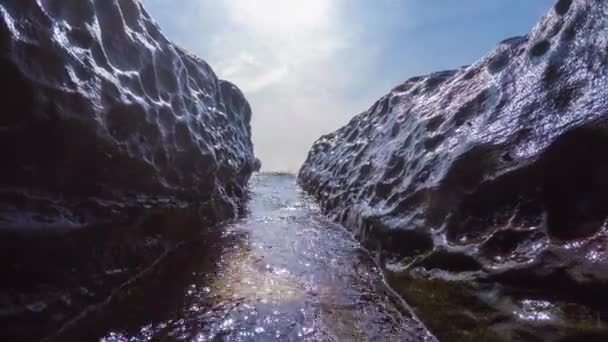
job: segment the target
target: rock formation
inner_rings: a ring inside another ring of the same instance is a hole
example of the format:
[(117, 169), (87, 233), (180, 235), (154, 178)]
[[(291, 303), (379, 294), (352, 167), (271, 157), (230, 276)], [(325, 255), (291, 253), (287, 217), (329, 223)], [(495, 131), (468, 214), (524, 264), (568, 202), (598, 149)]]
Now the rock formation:
[[(4, 279), (12, 278), (0, 288), (0, 319), (5, 319), (2, 340), (23, 340), (36, 339), (69, 321), (84, 306), (101, 300), (114, 288), (128, 280), (189, 234), (238, 214), (246, 194), (246, 184), (256, 165), (250, 135), (251, 110), (240, 89), (228, 82), (219, 80), (205, 62), (171, 43), (137, 0), (8, 0), (0, 2), (0, 82), (2, 109), (0, 116), (0, 156), (4, 162), (0, 170), (0, 225)], [(180, 211), (165, 220), (159, 210)]]
[(341, 129), (316, 141), (298, 177), (303, 188), (317, 198), (325, 212), (352, 229), (357, 237), (378, 256), (392, 285), (399, 291), (436, 335), (443, 340), (555, 340), (606, 335), (608, 302), (603, 294), (608, 285), (608, 208), (605, 204), (608, 189), (608, 2), (597, 0), (560, 0), (528, 35), (502, 41), (495, 50), (471, 66), (408, 79)]
[(253, 168), (254, 172), (260, 172), (262, 165), (262, 163), (260, 159), (256, 158), (254, 161)]

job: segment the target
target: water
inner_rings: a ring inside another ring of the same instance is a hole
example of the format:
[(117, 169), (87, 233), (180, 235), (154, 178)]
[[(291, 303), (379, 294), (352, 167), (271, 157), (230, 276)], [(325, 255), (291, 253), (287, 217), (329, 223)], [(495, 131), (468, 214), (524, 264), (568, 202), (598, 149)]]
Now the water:
[(298, 189), (293, 176), (259, 175), (252, 179), (252, 195), (246, 217), (226, 227), (219, 228), (182, 248), (148, 280), (93, 316), (88, 324), (79, 324), (71, 334), (83, 341), (93, 337), (107, 342), (132, 341), (407, 341), (434, 340), (419, 322), (411, 316), (401, 301), (385, 286), (381, 273), (368, 255), (347, 231), (324, 218), (314, 204)]

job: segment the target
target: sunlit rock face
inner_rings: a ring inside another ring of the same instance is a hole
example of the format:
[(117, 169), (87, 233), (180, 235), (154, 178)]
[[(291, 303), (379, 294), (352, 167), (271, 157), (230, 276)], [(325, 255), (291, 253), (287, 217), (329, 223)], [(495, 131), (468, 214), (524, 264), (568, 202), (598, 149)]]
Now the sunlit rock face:
[(608, 234), (606, 230), (608, 181), (608, 2), (592, 0), (560, 0), (528, 35), (502, 41), (495, 50), (471, 66), (409, 79), (339, 130), (316, 141), (298, 177), (303, 188), (316, 197), (326, 212), (352, 229), (369, 248), (377, 251), (392, 283), (405, 297), (440, 339), (453, 340), (565, 338), (575, 333), (594, 335), (605, 333), (608, 303), (603, 294), (608, 285)]
[[(231, 83), (219, 80), (207, 63), (169, 42), (137, 0), (2, 0), (0, 4), (0, 139), (0, 225), (4, 279), (12, 279), (0, 287), (0, 307), (3, 330), (2, 340), (35, 340), (73, 318), (86, 305), (104, 300), (110, 291), (140, 272), (189, 234), (237, 215), (246, 194), (246, 185), (255, 166), (250, 133), (251, 110), (241, 91)], [(180, 211), (178, 215), (158, 210)]]
[(118, 194), (158, 195), (201, 200), (220, 199), (232, 205), (238, 203), (251, 172), (254, 159), (250, 139), (250, 107), (238, 88), (227, 82), (218, 80), (213, 71), (205, 62), (174, 45), (165, 37), (137, 0), (48, 0), (28, 1), (8, 0), (0, 3), (0, 66), (2, 94), (2, 114), (0, 118), (0, 155), (5, 162), (0, 170), (0, 187), (58, 193), (68, 196), (94, 196), (115, 198)]

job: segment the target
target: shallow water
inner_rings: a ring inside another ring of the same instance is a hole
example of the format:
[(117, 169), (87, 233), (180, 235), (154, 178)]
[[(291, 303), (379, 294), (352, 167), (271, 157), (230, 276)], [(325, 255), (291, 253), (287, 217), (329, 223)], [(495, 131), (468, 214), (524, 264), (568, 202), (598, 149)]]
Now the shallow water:
[(317, 207), (298, 189), (293, 176), (259, 175), (252, 179), (252, 193), (247, 214), (237, 222), (204, 235), (201, 240), (183, 247), (149, 280), (101, 312), (90, 322), (75, 329), (72, 335), (82, 339), (94, 338), (109, 342), (122, 341), (276, 341), (408, 341), (433, 340), (420, 323), (413, 318), (400, 300), (385, 286), (381, 273), (365, 250), (341, 227), (330, 222), (322, 216)]

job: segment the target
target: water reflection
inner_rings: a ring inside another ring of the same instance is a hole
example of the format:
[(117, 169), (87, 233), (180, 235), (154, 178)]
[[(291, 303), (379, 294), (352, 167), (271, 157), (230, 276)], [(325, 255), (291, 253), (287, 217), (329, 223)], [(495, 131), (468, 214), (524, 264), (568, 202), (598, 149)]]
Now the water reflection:
[(384, 285), (381, 275), (366, 253), (345, 230), (326, 221), (315, 207), (297, 188), (293, 176), (260, 175), (252, 180), (253, 194), (246, 217), (181, 248), (158, 270), (157, 275), (108, 308), (86, 327), (82, 325), (72, 333), (84, 339), (100, 335), (104, 342), (161, 340), (206, 341), (376, 341), (406, 341), (431, 340), (425, 329), (402, 308)]

